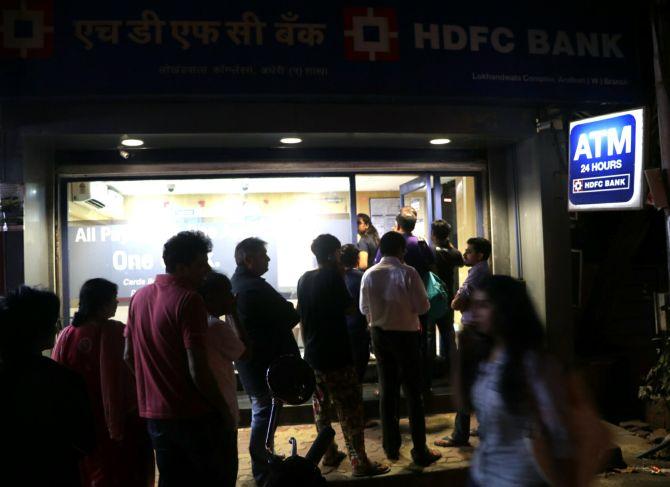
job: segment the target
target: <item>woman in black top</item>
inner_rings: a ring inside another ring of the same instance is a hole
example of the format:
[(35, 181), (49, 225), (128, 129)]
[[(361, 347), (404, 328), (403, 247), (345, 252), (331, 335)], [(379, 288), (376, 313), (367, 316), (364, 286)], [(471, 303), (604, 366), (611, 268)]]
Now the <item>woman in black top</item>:
[(379, 244), (380, 238), (377, 230), (372, 223), (369, 215), (360, 212), (357, 216), (358, 232), (360, 239), (358, 243), (358, 247), (360, 251), (359, 258), (359, 270), (364, 271), (369, 267), (373, 265)]

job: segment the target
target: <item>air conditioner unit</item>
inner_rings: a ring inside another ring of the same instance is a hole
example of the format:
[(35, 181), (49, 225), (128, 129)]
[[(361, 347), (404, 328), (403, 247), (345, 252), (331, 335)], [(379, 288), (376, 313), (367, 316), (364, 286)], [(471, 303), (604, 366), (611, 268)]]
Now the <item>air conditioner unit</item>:
[(117, 190), (103, 182), (80, 182), (71, 184), (71, 201), (75, 204), (89, 210), (94, 210), (105, 216), (113, 218), (122, 218), (124, 213), (123, 208), (124, 197)]

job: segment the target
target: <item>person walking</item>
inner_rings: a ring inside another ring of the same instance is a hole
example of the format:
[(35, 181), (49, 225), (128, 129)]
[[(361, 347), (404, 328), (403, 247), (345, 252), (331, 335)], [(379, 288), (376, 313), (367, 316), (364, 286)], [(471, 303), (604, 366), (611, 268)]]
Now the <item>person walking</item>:
[[(239, 421), (239, 408), (237, 400), (237, 384), (233, 362), (249, 358), (250, 351), (245, 344), (247, 340), (245, 332), (236, 316), (235, 299), (232, 293), (232, 286), (228, 277), (220, 273), (213, 272), (208, 273), (199, 291), (203, 297), (208, 313), (207, 346), (207, 355), (209, 364), (221, 393), (229, 406), (234, 422), (234, 429), (229, 430), (229, 435), (226, 442), (226, 453), (220, 461), (226, 462), (228, 476), (222, 487), (235, 487), (239, 465), (237, 442), (238, 438), (237, 429)], [(225, 314), (225, 322), (219, 318)]]
[[(330, 425), (335, 418), (339, 418), (354, 476), (373, 476), (388, 472), (391, 467), (368, 460), (364, 439), (364, 415), (361, 385), (353, 363), (347, 328), (346, 315), (356, 313), (353, 300), (345, 284), (340, 260), (341, 244), (337, 237), (327, 234), (317, 236), (310, 247), (317, 260), (318, 268), (307, 272), (300, 278), (297, 288), (299, 310), (303, 340), (305, 344), (305, 359), (315, 372), (316, 386), (313, 403), (316, 426), (319, 432)], [(344, 457), (333, 440), (324, 457), (324, 465), (336, 466)]]
[(380, 238), (377, 230), (372, 223), (370, 216), (364, 213), (359, 213), (357, 216), (357, 229), (359, 237), (358, 248), (360, 250), (358, 268), (363, 271), (374, 264), (374, 261), (377, 254)]
[(272, 407), (272, 397), (266, 381), (266, 372), (271, 363), (283, 355), (299, 355), (299, 349), (292, 330), (299, 321), (299, 317), (293, 305), (261, 277), (268, 271), (270, 259), (267, 253), (266, 242), (258, 238), (252, 237), (241, 241), (235, 248), (235, 258), (237, 267), (231, 279), (233, 292), (237, 299), (237, 312), (242, 326), (248, 335), (248, 344), (252, 351), (252, 357), (235, 362), (243, 386), (251, 401), (252, 413), (249, 449), (251, 457), (253, 475), (258, 485), (263, 485), (269, 473), (268, 454), (265, 443)]
[(369, 329), (366, 318), (360, 311), (359, 301), (360, 297), (360, 290), (363, 273), (358, 267), (360, 250), (353, 244), (346, 244), (341, 249), (341, 262), (344, 269), (344, 278), (347, 289), (354, 303), (355, 312), (346, 316), (347, 327), (354, 365), (360, 383), (362, 384), (363, 382), (370, 356), (370, 348), (371, 342)]
[(93, 451), (79, 462), (83, 485), (94, 487), (146, 487), (154, 485), (154, 464), (153, 453), (145, 422), (139, 417), (135, 381), (130, 370), (123, 361), (124, 325), (112, 319), (116, 312), (118, 286), (100, 277), (84, 282), (79, 294), (79, 307), (69, 326), (65, 327), (59, 335), (52, 353), (53, 359), (80, 374), (85, 380), (94, 415), (97, 443)]
[(3, 446), (0, 458), (0, 485), (77, 487), (81, 485), (79, 463), (84, 456), (91, 453), (95, 446), (95, 423), (84, 380), (79, 374), (43, 355), (43, 351), (53, 348), (57, 326), (60, 304), (59, 298), (51, 292), (22, 286), (0, 299), (0, 395), (0, 440)]
[(201, 232), (184, 231), (169, 239), (164, 245), (163, 256), (167, 273), (156, 276), (155, 282), (140, 289), (131, 299), (126, 329), (125, 358), (135, 373), (140, 416), (147, 419), (148, 429), (154, 447), (159, 473), (159, 487), (167, 487), (189, 485), (223, 485), (229, 474), (225, 457), (228, 453), (227, 442), (235, 423), (230, 408), (218, 388), (208, 362), (206, 350), (207, 312), (203, 298), (197, 292), (211, 268), (208, 263), (208, 254), (212, 248), (211, 240)]
[(470, 485), (508, 487), (550, 485), (543, 477), (529, 448), (532, 425), (540, 425), (547, 443), (552, 470), (558, 478), (552, 479), (552, 485), (565, 486), (579, 485), (572, 456), (574, 451), (566, 421), (569, 414), (567, 396), (558, 366), (544, 351), (544, 329), (531, 302), (523, 282), (508, 276), (495, 275), (486, 279), (470, 297), (471, 324), (490, 341), (485, 358), (481, 363), (473, 382), (465, 383), (461, 393), (466, 403), (473, 407), (479, 421), (480, 443), (474, 454), (470, 470)]
[[(476, 371), (479, 363), (482, 358), (482, 346), (483, 338), (473, 325), (471, 303), (473, 294), (490, 275), (488, 262), (491, 252), (491, 243), (486, 239), (479, 237), (474, 237), (467, 240), (467, 247), (463, 255), (465, 266), (470, 267), (467, 277), (457, 292), (451, 304), (452, 308), (461, 312), (461, 320), (462, 330), (459, 337), (458, 364), (455, 382), (465, 383), (470, 382)], [(455, 419), (454, 431), (451, 435), (435, 441), (435, 445), (442, 447), (452, 447), (469, 446), (470, 429), (471, 417), (467, 410), (459, 406)]]
[(407, 241), (401, 233), (389, 232), (380, 240), (381, 262), (365, 272), (362, 281), (360, 299), (360, 310), (367, 318), (372, 330), (372, 339), (381, 387), (380, 410), (383, 433), (383, 448), (388, 458), (393, 461), (399, 459), (401, 442), (399, 426), (399, 404), (401, 383), (407, 400), (413, 448), (411, 454), (413, 461), (419, 466), (427, 466), (442, 457), (440, 453), (427, 447), (424, 408), (422, 393), (422, 378), (419, 316), (429, 311), (430, 305), (422, 279), (416, 269), (403, 263)]

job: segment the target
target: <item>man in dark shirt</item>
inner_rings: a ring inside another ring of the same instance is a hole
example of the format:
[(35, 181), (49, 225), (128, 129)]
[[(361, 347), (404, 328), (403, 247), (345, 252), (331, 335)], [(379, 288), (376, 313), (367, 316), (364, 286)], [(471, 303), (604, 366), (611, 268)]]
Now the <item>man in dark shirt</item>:
[(242, 325), (247, 332), (251, 357), (245, 360), (239, 360), (236, 364), (241, 382), (251, 401), (252, 407), (251, 431), (249, 448), (252, 462), (252, 472), (258, 485), (263, 485), (268, 473), (268, 457), (265, 447), (265, 439), (272, 406), (272, 397), (266, 382), (266, 372), (270, 364), (282, 355), (299, 355), (299, 349), (292, 332), (293, 327), (299, 322), (299, 317), (293, 305), (285, 299), (269, 284), (261, 276), (267, 272), (270, 259), (267, 254), (266, 242), (257, 238), (247, 238), (239, 243), (235, 250), (236, 270), (231, 280), (233, 293), (237, 296), (237, 312)]
[(95, 439), (95, 424), (84, 380), (79, 374), (42, 355), (42, 351), (53, 347), (60, 304), (58, 297), (50, 292), (23, 286), (0, 300), (0, 422), (0, 485), (52, 486), (75, 487), (80, 485), (79, 459), (93, 450)]
[[(452, 245), (449, 239), (451, 231), (451, 225), (444, 220), (440, 219), (433, 222), (431, 226), (431, 236), (435, 251), (435, 260), (433, 270), (444, 283), (451, 300), (456, 295), (457, 269), (464, 265), (462, 253)], [(440, 357), (448, 357), (451, 371), (455, 369), (456, 344), (453, 324), (454, 310), (449, 306), (447, 313), (436, 321), (435, 325), (440, 331)], [(429, 340), (429, 352), (432, 358), (436, 351), (435, 330), (431, 325)]]
[[(301, 319), (301, 327), (305, 349), (305, 360), (315, 369), (316, 391), (314, 397), (314, 409), (317, 431), (327, 428), (335, 418), (335, 411), (343, 432), (354, 476), (366, 476), (382, 474), (391, 470), (388, 466), (371, 462), (367, 457), (364, 440), (364, 418), (361, 386), (354, 368), (347, 329), (346, 315), (355, 313), (354, 303), (346, 287), (340, 262), (341, 244), (336, 237), (326, 234), (316, 238), (312, 244), (311, 249), (317, 259), (318, 269), (306, 272), (300, 279), (298, 285), (298, 307)], [(337, 450), (334, 440), (324, 457), (324, 465), (337, 465), (345, 456)]]

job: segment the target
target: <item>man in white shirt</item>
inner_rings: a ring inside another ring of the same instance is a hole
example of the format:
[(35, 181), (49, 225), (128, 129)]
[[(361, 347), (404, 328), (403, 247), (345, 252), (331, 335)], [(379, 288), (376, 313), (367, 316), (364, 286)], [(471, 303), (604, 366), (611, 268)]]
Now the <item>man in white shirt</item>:
[[(246, 334), (236, 318), (235, 299), (231, 291), (231, 282), (225, 275), (215, 272), (210, 272), (206, 277), (200, 291), (204, 299), (208, 314), (208, 327), (206, 335), (206, 349), (208, 362), (218, 387), (233, 417), (235, 430), (230, 431), (227, 441), (226, 456), (219, 461), (227, 463), (227, 479), (225, 485), (233, 487), (236, 483), (238, 468), (237, 427), (239, 420), (239, 409), (237, 399), (237, 383), (233, 365), (234, 361), (247, 358), (249, 352), (246, 344)], [(218, 317), (226, 315), (225, 322)]]
[(401, 383), (407, 399), (413, 446), (411, 457), (417, 465), (427, 466), (441, 457), (440, 453), (427, 447), (426, 443), (425, 420), (422, 389), (419, 316), (428, 312), (430, 305), (424, 285), (419, 274), (414, 268), (403, 263), (406, 247), (405, 238), (397, 232), (387, 232), (380, 241), (381, 262), (366, 271), (362, 279), (360, 299), (360, 310), (367, 318), (372, 330), (372, 340), (376, 357), (381, 390), (380, 401), (380, 411), (383, 433), (383, 447), (387, 457), (393, 461), (398, 460), (401, 443), (398, 415)]

